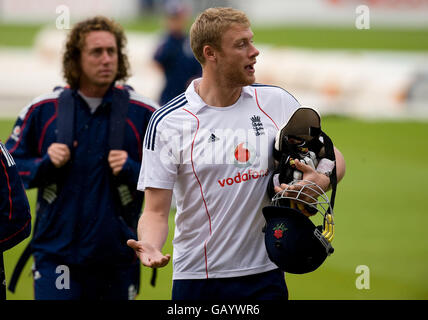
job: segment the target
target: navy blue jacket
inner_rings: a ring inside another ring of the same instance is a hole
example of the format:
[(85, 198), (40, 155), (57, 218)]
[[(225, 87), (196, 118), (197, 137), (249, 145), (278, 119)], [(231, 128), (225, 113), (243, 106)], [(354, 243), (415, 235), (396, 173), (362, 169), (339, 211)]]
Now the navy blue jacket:
[(163, 105), (186, 90), (187, 87), (193, 79), (200, 77), (202, 73), (201, 66), (194, 56), (189, 43), (189, 37), (186, 35), (167, 34), (157, 49), (154, 55), (154, 60), (162, 65), (166, 79), (165, 86), (161, 94), (160, 100), (160, 104)]
[[(26, 188), (38, 188), (37, 205), (37, 221), (32, 244), (35, 255), (54, 258), (68, 265), (119, 264), (131, 262), (135, 257), (133, 250), (126, 246), (126, 239), (136, 238), (135, 231), (128, 227), (120, 215), (121, 203), (113, 181), (113, 176), (108, 161), (109, 148), (108, 143), (110, 103), (115, 90), (125, 90), (124, 88), (112, 86), (104, 97), (102, 103), (92, 115), (86, 102), (73, 90), (76, 108), (74, 123), (74, 147), (71, 151), (71, 159), (63, 168), (55, 168), (48, 156), (47, 149), (52, 143), (57, 142), (57, 123), (58, 99), (61, 89), (37, 98), (21, 112), (6, 145), (10, 152), (15, 158), (20, 175)], [(128, 152), (128, 158), (118, 178), (128, 186), (139, 204), (132, 210), (139, 210), (133, 214), (140, 214), (144, 194), (136, 190), (142, 155), (142, 143), (149, 120), (157, 105), (129, 90), (130, 94), (123, 149)]]
[(5, 147), (0, 141), (0, 253), (11, 248), (29, 236), (31, 231), (31, 220), (30, 209), (25, 191), (18, 173), (14, 160)]

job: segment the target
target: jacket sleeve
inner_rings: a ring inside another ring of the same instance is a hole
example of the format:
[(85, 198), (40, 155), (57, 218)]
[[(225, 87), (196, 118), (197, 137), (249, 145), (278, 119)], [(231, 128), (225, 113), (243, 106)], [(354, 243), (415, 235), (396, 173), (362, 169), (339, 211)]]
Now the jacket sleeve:
[(31, 218), (30, 209), (25, 191), (20, 178), (18, 174), (14, 160), (1, 142), (0, 144), (0, 230), (0, 252), (7, 250), (14, 246), (29, 236), (31, 231)]
[(6, 143), (6, 147), (15, 159), (18, 171), (21, 178), (26, 189), (43, 186), (52, 183), (55, 179), (57, 170), (50, 160), (48, 154), (42, 154), (39, 144), (40, 142), (40, 137), (43, 133), (42, 129), (43, 125), (42, 121), (38, 117), (38, 111), (31, 107), (24, 114), (19, 116), (16, 122), (12, 133)]
[(147, 101), (146, 104), (153, 109), (151, 110), (145, 110), (143, 121), (138, 131), (139, 141), (139, 145), (134, 147), (134, 151), (138, 149), (138, 156), (136, 155), (132, 156), (128, 153), (128, 158), (123, 167), (120, 175), (123, 180), (128, 184), (131, 189), (135, 190), (137, 187), (138, 180), (140, 172), (142, 157), (142, 149), (143, 147), (142, 142), (144, 138), (149, 122), (154, 110), (160, 107), (152, 101)]
[(137, 184), (140, 168), (141, 163), (132, 159), (128, 154), (128, 157), (121, 171), (120, 175), (124, 182), (130, 186), (132, 190), (136, 190)]

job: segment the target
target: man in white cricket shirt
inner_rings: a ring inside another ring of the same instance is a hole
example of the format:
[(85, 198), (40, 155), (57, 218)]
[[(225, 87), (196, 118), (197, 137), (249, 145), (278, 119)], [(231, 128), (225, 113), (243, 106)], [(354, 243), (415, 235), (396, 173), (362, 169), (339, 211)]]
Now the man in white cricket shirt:
[[(286, 122), (300, 105), (296, 99), (286, 91), (277, 87), (255, 84), (255, 64), (259, 51), (255, 48), (249, 20), (243, 12), (230, 8), (210, 8), (201, 13), (191, 27), (190, 35), (192, 49), (203, 69), (203, 76), (190, 84), (186, 91), (156, 111), (152, 117), (144, 140), (143, 163), (137, 188), (145, 193), (145, 207), (138, 226), (138, 241), (129, 240), (127, 244), (135, 250), (143, 265), (154, 268), (162, 267), (169, 263), (170, 255), (161, 253), (168, 234), (168, 218), (173, 191), (177, 202), (173, 258), (173, 285), (172, 300), (258, 299), (288, 299), (288, 293), (283, 273), (268, 258), (264, 243), (263, 227), (265, 223), (261, 209), (269, 203), (266, 192), (269, 176), (273, 169), (272, 145), (279, 127)], [(330, 178), (297, 161), (296, 168), (304, 173), (304, 179), (311, 180), (327, 190)], [(338, 181), (344, 176), (345, 166), (343, 156), (336, 150)]]

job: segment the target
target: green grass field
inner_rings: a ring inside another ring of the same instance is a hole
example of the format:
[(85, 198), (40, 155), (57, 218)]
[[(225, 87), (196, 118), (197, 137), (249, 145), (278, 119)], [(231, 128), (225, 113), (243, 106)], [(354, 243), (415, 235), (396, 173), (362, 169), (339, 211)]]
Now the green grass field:
[[(291, 26), (269, 27), (255, 26), (252, 28), (255, 35), (254, 40), (256, 45), (261, 43), (277, 46), (286, 46), (319, 49), (352, 49), (385, 50), (424, 51), (428, 51), (428, 29), (399, 29), (373, 28), (366, 30), (359, 30), (355, 28), (313, 27), (295, 27)], [(32, 45), (35, 37), (42, 27), (55, 28), (54, 21), (52, 23), (44, 25), (38, 24), (23, 25), (5, 24), (0, 24), (0, 46), (5, 46), (28, 47)], [(164, 24), (156, 17), (142, 19), (122, 22), (125, 31), (150, 32), (161, 32)]]
[[(428, 224), (428, 217), (424, 201), (427, 194), (426, 189), (428, 178), (428, 151), (426, 144), (428, 122), (408, 122), (368, 121), (338, 117), (326, 117), (323, 122), (323, 128), (332, 138), (345, 157), (347, 165), (347, 172), (343, 181), (339, 184), (335, 210), (336, 235), (333, 244), (336, 252), (315, 272), (304, 275), (286, 275), (290, 296), (293, 300), (308, 299), (428, 299), (428, 236), (425, 229)], [(170, 299), (172, 267), (170, 263), (166, 268), (159, 270), (157, 285), (154, 289), (150, 285), (151, 270), (144, 268), (142, 274), (142, 287), (138, 299), (160, 300)], [(20, 281), (15, 294), (8, 293), (8, 299), (33, 299), (32, 277), (30, 275), (30, 263), (28, 263)], [(366, 265), (370, 271), (370, 289), (357, 289), (355, 283), (359, 274), (355, 273), (358, 265)], [(14, 265), (25, 244), (21, 244), (5, 253), (7, 279), (9, 280)], [(13, 120), (0, 120), (0, 138), (4, 141), (9, 134), (13, 125)], [(170, 216), (170, 232), (165, 251), (172, 253), (171, 241), (173, 234), (173, 214)], [(35, 192), (31, 190), (28, 194), (34, 213)]]

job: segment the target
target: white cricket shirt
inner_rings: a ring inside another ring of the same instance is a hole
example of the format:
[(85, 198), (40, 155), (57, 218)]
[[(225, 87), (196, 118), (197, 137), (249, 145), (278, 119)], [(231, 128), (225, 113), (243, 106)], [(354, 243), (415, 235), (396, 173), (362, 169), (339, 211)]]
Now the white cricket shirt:
[(243, 87), (240, 97), (235, 104), (227, 107), (216, 107), (208, 106), (195, 91), (195, 83), (201, 79), (195, 79), (185, 92), (155, 112), (152, 117), (145, 136), (142, 165), (137, 189), (142, 191), (148, 187), (167, 189), (172, 189), (177, 202), (173, 257), (173, 279), (224, 278), (242, 276), (264, 272), (278, 268), (269, 259), (265, 248), (263, 228), (265, 221), (261, 209), (269, 203), (266, 193), (269, 173), (273, 168), (272, 148), (277, 131), (300, 105), (293, 96), (281, 88), (257, 84)]

